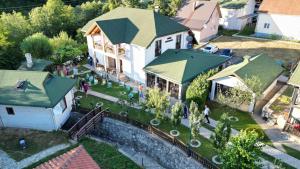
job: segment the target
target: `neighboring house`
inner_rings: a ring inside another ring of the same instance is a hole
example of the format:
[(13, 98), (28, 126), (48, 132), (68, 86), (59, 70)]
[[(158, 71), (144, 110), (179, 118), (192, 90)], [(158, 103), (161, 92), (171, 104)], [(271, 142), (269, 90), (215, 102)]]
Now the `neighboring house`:
[(146, 75), (143, 69), (145, 66), (158, 57), (168, 49), (181, 49), (187, 47), (186, 37), (188, 36), (188, 28), (167, 17), (155, 12), (151, 10), (130, 8), (119, 7), (103, 15), (88, 22), (81, 30), (86, 34), (89, 54), (94, 60), (96, 70), (102, 70), (118, 76), (119, 79), (124, 76), (134, 81), (142, 84), (146, 84)]
[(257, 2), (254, 0), (219, 0), (221, 11), (222, 18), (220, 20), (220, 24), (224, 29), (237, 30), (242, 30), (248, 23), (252, 23), (252, 19), (256, 16), (255, 11), (255, 6)]
[(289, 121), (291, 124), (295, 124), (296, 123), (300, 124), (300, 63), (298, 63), (298, 65), (292, 74), (288, 82), (288, 84), (293, 86), (294, 87), (294, 91), (293, 93), (291, 107), (289, 115)]
[[(281, 66), (279, 65), (271, 58), (262, 54), (251, 58), (248, 56), (244, 57), (244, 61), (240, 63), (230, 66), (221, 71), (208, 79), (212, 81), (212, 85), (210, 95), (210, 100), (218, 101), (218, 96), (219, 92), (225, 93), (230, 88), (236, 88), (242, 90), (249, 91), (253, 93), (253, 98), (251, 102), (246, 104), (243, 104), (238, 108), (244, 111), (253, 112), (255, 104), (261, 100), (271, 91), (276, 84), (279, 76), (283, 70)], [(255, 95), (250, 87), (249, 88), (245, 82), (246, 78), (250, 78), (253, 76), (257, 77), (260, 81), (263, 92), (261, 97), (255, 102)]]
[(56, 130), (60, 128), (65, 122), (69, 118), (72, 107), (74, 94), (72, 90), (76, 82), (77, 81), (67, 78), (54, 76), (48, 72), (32, 71), (2, 70), (0, 70), (0, 122), (0, 127), (8, 127), (25, 128), (49, 131)]
[(195, 50), (184, 49), (180, 50), (173, 49), (169, 49), (160, 56), (148, 64), (144, 69), (147, 75), (147, 87), (152, 87), (157, 86), (161, 89), (170, 93), (171, 97), (181, 100), (184, 99), (185, 93), (186, 88), (191, 81), (200, 74), (214, 68), (223, 67), (228, 58), (213, 54), (203, 52)]
[(255, 31), (256, 36), (261, 37), (268, 37), (277, 36), (293, 40), (300, 40), (300, 0), (264, 0), (261, 5), (259, 9), (259, 13), (258, 20)]
[(59, 156), (41, 164), (38, 166), (34, 168), (36, 169), (100, 169), (100, 167), (98, 165), (88, 153), (84, 148), (82, 145), (79, 146)]
[(219, 5), (217, 1), (212, 1), (188, 0), (188, 1), (183, 4), (183, 5), (178, 11), (175, 17), (175, 20), (191, 29), (197, 42), (204, 42), (208, 41), (216, 36), (218, 32), (219, 22), (219, 18), (221, 17), (221, 13)]

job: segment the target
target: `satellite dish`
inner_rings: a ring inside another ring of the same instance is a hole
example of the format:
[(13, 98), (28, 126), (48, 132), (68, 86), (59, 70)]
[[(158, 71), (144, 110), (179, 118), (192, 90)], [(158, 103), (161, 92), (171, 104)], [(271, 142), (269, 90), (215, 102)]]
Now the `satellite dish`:
[(186, 39), (189, 43), (190, 42), (193, 40), (193, 37), (191, 36), (187, 36)]

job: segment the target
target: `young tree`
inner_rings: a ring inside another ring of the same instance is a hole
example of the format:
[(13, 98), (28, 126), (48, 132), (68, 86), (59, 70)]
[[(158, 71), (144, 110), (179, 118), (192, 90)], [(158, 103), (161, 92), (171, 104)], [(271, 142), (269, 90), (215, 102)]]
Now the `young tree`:
[(56, 49), (54, 54), (51, 58), (53, 62), (57, 65), (61, 65), (67, 61), (72, 60), (77, 56), (82, 54), (82, 51), (79, 49), (75, 47), (68, 45), (67, 46), (63, 46), (58, 48), (59, 49)]
[(180, 102), (176, 102), (172, 107), (171, 112), (172, 113), (171, 116), (171, 120), (172, 124), (176, 127), (181, 123), (181, 119), (183, 114), (182, 111), (182, 106)]
[(222, 151), (225, 147), (230, 138), (231, 132), (231, 126), (229, 118), (228, 120), (228, 115), (229, 114), (225, 113), (223, 114), (222, 114), (221, 118), (218, 122), (216, 128), (214, 130), (214, 135), (212, 135), (212, 138), (214, 146), (219, 153), (223, 152)]
[(148, 91), (146, 97), (146, 106), (149, 108), (153, 108), (155, 109), (156, 119), (163, 119), (164, 115), (164, 114), (166, 110), (170, 104), (169, 98), (169, 94), (166, 92), (162, 91), (161, 92), (159, 88), (155, 87), (156, 88), (152, 88), (148, 89)]
[(49, 41), (48, 37), (47, 37), (41, 33), (36, 33), (32, 35), (25, 38), (21, 44), (21, 49), (24, 54), (27, 53), (31, 53), (32, 56), (36, 58), (44, 58), (48, 59), (51, 56), (52, 52), (52, 48)]
[(223, 160), (222, 168), (239, 168), (248, 169), (259, 168), (260, 166), (260, 161), (261, 147), (256, 144), (257, 143), (258, 135), (255, 131), (244, 131), (242, 130), (238, 135), (233, 137), (230, 139), (231, 143), (230, 145), (227, 145), (221, 154), (221, 157)]
[(54, 52), (55, 51), (63, 46), (71, 46), (75, 48), (79, 46), (78, 45), (76, 41), (70, 37), (67, 33), (62, 31), (62, 32), (59, 33), (58, 36), (54, 36), (51, 40), (50, 38), (50, 43), (53, 48)]
[(203, 113), (200, 113), (199, 108), (198, 110), (198, 106), (196, 102), (192, 101), (190, 104), (189, 112), (190, 110), (189, 120), (191, 132), (191, 136), (194, 138), (198, 136), (199, 136), (199, 130), (202, 124), (204, 117)]
[(216, 70), (211, 70), (206, 73), (201, 74), (197, 77), (191, 83), (188, 87), (186, 93), (186, 99), (190, 104), (192, 100), (193, 101), (195, 102), (201, 107), (203, 107), (207, 98), (208, 97), (210, 84), (208, 80), (206, 80), (217, 72)]

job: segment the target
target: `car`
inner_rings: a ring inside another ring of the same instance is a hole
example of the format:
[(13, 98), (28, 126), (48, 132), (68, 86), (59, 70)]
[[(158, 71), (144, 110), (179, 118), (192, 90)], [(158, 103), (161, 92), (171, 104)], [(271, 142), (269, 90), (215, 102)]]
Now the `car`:
[(212, 44), (208, 44), (202, 48), (200, 49), (204, 52), (211, 53), (215, 53), (219, 50), (218, 47)]
[(232, 56), (232, 49), (221, 49), (221, 51), (220, 49), (218, 53), (220, 56), (227, 57), (231, 58)]

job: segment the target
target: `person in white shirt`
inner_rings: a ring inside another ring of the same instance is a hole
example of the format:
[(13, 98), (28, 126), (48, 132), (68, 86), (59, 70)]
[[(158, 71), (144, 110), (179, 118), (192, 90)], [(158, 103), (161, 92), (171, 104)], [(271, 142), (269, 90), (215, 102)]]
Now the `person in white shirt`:
[(206, 104), (205, 107), (204, 113), (206, 120), (207, 118), (207, 123), (210, 124), (209, 118), (208, 114), (209, 115), (210, 110), (208, 106)]

